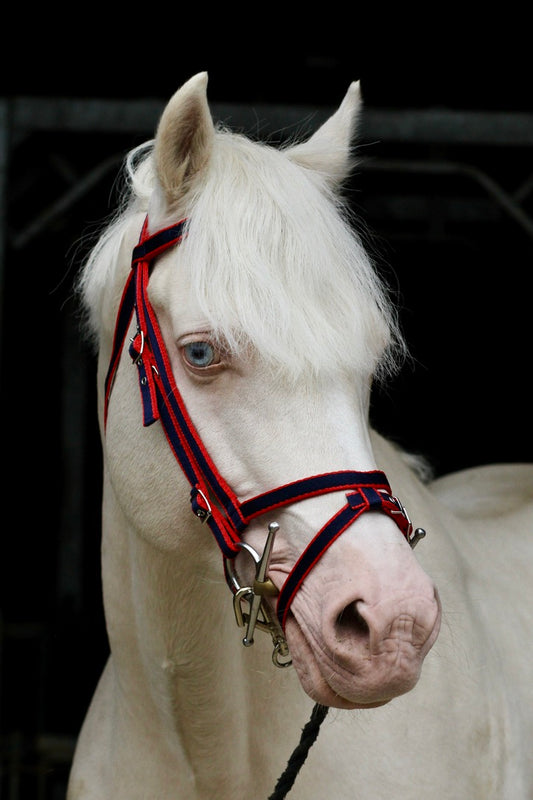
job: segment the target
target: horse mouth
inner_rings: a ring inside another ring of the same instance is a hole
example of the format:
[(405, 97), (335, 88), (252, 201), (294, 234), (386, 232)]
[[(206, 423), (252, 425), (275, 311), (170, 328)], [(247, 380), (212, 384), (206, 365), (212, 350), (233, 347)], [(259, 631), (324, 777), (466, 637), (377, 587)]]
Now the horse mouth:
[(410, 691), (417, 684), (424, 656), (413, 652), (413, 648), (402, 642), (391, 642), (389, 648), (372, 655), (367, 644), (362, 643), (363, 636), (353, 644), (353, 658), (339, 657), (316, 636), (304, 629), (292, 614), (287, 621), (286, 633), (293, 664), (303, 689), (312, 700), (323, 705), (346, 710), (377, 708), (386, 704), (395, 698)]
[(322, 665), (323, 659), (317, 656), (316, 645), (312, 647), (297, 621), (292, 617), (287, 620), (286, 634), (293, 665), (303, 689), (313, 701), (329, 707), (350, 710), (376, 707), (387, 703), (388, 699), (371, 701), (360, 698), (356, 699), (344, 695), (343, 691), (335, 679), (338, 669), (337, 665), (333, 662), (327, 672)]

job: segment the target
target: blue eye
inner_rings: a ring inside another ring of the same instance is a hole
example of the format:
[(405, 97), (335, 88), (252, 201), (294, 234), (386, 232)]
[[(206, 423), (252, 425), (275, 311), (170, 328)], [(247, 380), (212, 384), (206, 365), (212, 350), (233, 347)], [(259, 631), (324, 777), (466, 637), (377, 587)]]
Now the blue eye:
[(216, 361), (214, 347), (209, 342), (201, 341), (188, 343), (183, 348), (185, 357), (188, 363), (192, 366), (198, 368), (204, 368), (208, 367)]

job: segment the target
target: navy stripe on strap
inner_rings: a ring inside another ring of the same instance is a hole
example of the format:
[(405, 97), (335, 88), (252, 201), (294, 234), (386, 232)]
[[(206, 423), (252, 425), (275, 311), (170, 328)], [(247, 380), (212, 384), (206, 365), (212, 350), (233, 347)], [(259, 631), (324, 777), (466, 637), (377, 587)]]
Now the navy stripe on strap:
[(132, 319), (136, 288), (131, 272), (128, 280), (124, 288), (119, 312), (116, 323), (112, 349), (108, 370), (105, 381), (105, 394), (104, 419), (107, 420), (107, 409), (116, 371), (120, 361), (123, 344)]
[[(226, 491), (218, 474), (214, 472), (210, 462), (193, 433), (194, 429), (186, 417), (180, 401), (179, 390), (171, 381), (171, 371), (167, 370), (164, 357), (160, 347), (159, 338), (154, 327), (157, 323), (150, 313), (146, 314), (146, 322), (148, 329), (147, 333), (164, 393), (160, 393), (160, 412), (163, 419), (162, 405), (166, 405), (170, 409), (178, 424), (178, 429), (183, 437), (194, 461), (222, 505), (232, 517), (239, 519), (240, 515), (236, 509), (233, 500)], [(164, 419), (167, 438), (172, 439), (175, 445), (172, 449), (179, 450), (186, 456), (186, 450), (179, 441), (179, 436), (170, 414), (165, 414)], [(190, 464), (190, 458), (187, 454), (189, 468), (186, 472), (190, 481), (190, 475), (193, 469)], [(190, 482), (194, 486), (200, 476)], [(148, 300), (144, 298), (145, 308)]]
[(133, 249), (132, 265), (139, 261), (152, 259), (162, 251), (175, 244), (183, 237), (186, 224), (188, 220), (185, 219), (174, 225), (159, 231), (151, 236), (148, 237)]
[(305, 578), (324, 553), (343, 532), (362, 512), (366, 508), (366, 504), (362, 503), (360, 508), (354, 509), (348, 504), (335, 514), (317, 534), (299, 558), (280, 591), (277, 604), (277, 613), (282, 629), (284, 628), (290, 605)]
[(384, 472), (378, 470), (365, 472), (347, 470), (316, 475), (289, 483), (243, 502), (241, 508), (243, 516), (248, 520), (268, 510), (293, 502), (328, 492), (359, 488), (366, 486), (376, 489), (383, 489), (390, 493), (391, 490)]

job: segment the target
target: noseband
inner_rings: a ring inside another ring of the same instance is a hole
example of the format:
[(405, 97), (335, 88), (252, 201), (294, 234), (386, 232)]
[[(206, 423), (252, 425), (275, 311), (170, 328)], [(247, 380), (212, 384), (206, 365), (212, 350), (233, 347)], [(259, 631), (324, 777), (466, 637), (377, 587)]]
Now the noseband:
[[(362, 514), (368, 511), (380, 511), (393, 519), (412, 548), (426, 533), (421, 529), (414, 530), (404, 507), (392, 493), (386, 475), (380, 471), (338, 471), (311, 476), (281, 486), (241, 502), (218, 471), (202, 442), (190, 418), (174, 378), (165, 344), (147, 291), (151, 268), (157, 256), (180, 243), (186, 232), (187, 219), (149, 235), (147, 219), (144, 223), (139, 243), (133, 250), (132, 265), (123, 293), (117, 318), (111, 358), (105, 384), (104, 426), (107, 422), (110, 393), (134, 312), (138, 328), (130, 341), (129, 353), (138, 370), (144, 427), (160, 420), (169, 445), (191, 486), (191, 508), (194, 514), (211, 529), (224, 558), (226, 579), (233, 592), (237, 624), (248, 626), (243, 644), (252, 645), (254, 627), (264, 628), (271, 633), (274, 644), (273, 661), (278, 666), (287, 666), (290, 660), (283, 633), (292, 601), (306, 577), (333, 542)], [(242, 540), (242, 535), (252, 520), (268, 512), (311, 497), (341, 490), (346, 494), (346, 504), (325, 523), (300, 556), (279, 593), (275, 619), (265, 598), (278, 593), (266, 575), (277, 524), (270, 524), (264, 554), (260, 556)], [(251, 556), (256, 565), (256, 578), (251, 586), (241, 586), (234, 567), (236, 555), (244, 550)], [(250, 609), (244, 614), (241, 605), (245, 600)]]

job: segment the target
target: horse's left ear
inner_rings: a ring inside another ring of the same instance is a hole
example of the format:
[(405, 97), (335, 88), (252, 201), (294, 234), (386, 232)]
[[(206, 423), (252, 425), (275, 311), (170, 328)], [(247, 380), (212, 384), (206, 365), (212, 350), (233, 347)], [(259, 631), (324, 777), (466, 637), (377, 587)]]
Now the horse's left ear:
[(359, 81), (351, 84), (340, 107), (306, 142), (297, 145), (287, 150), (287, 155), (295, 162), (299, 164), (322, 174), (331, 186), (338, 187), (349, 175), (353, 164), (352, 155), (352, 143), (359, 111), (362, 104)]

